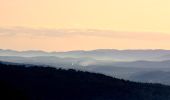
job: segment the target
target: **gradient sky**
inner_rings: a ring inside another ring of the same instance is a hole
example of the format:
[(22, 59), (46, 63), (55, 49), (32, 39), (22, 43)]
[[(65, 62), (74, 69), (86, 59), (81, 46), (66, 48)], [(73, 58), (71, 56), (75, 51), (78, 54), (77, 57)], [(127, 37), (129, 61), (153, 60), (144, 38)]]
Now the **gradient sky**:
[(0, 48), (3, 49), (30, 50), (30, 49), (35, 50), (58, 51), (77, 50), (84, 49), (82, 50), (101, 49), (163, 49), (170, 49), (170, 5), (170, 0), (0, 0)]

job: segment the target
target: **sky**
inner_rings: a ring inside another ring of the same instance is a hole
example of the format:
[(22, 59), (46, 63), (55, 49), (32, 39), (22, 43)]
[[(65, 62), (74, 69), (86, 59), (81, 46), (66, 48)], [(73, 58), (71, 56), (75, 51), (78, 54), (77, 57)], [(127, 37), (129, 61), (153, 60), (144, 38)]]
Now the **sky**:
[(104, 49), (170, 49), (170, 27), (170, 0), (0, 0), (0, 48), (3, 49), (26, 50), (34, 50), (57, 51), (83, 50)]

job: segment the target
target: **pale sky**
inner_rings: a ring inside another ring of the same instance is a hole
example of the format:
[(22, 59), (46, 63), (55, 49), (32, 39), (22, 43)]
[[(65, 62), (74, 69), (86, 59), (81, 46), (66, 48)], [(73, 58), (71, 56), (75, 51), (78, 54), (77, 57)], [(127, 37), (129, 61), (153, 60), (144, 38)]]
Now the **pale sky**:
[(28, 50), (35, 50), (58, 51), (76, 50), (107, 49), (170, 49), (170, 5), (170, 0), (0, 0), (0, 48), (3, 49)]

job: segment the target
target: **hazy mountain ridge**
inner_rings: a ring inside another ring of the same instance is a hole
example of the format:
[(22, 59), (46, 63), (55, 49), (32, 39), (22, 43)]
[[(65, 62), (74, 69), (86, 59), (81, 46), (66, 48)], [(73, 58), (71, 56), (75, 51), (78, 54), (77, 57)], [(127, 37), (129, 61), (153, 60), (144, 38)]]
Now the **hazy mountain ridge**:
[(132, 76), (128, 79), (135, 81), (137, 81), (140, 82), (138, 81), (142, 82), (157, 83), (161, 83), (165, 84), (170, 85), (170, 71), (145, 71), (147, 72), (139, 73), (135, 73), (134, 75), (130, 75)]
[(50, 65), (55, 67), (59, 66), (63, 68), (82, 68), (79, 66), (86, 66), (90, 64), (97, 64), (95, 63), (100, 62), (96, 60), (91, 58), (69, 58), (71, 57), (67, 58), (61, 58), (53, 56), (44, 56), (28, 57), (12, 56), (0, 56), (0, 60), (3, 61), (7, 62), (20, 63), (30, 64), (41, 65)]
[[(143, 80), (142, 77), (143, 73), (145, 77), (146, 77), (145, 73), (148, 72), (163, 71), (169, 71), (170, 73), (170, 62), (169, 57), (170, 50), (126, 50), (98, 49), (100, 50), (84, 51), (82, 50), (78, 51), (58, 52), (54, 52), (34, 51), (22, 51), (4, 50), (0, 50), (0, 60), (3, 61), (17, 63), (24, 63), (30, 65), (28, 64), (40, 65), (44, 66), (44, 65), (63, 68), (69, 69), (67, 68), (77, 69), (85, 71), (96, 72), (115, 77), (120, 78), (136, 81), (145, 82), (150, 82), (151, 79), (153, 83), (160, 83), (165, 84), (170, 83), (169, 77), (163, 78), (157, 78), (157, 80), (154, 79), (154, 77), (150, 77), (151, 74), (147, 74), (149, 79), (147, 80)], [(138, 73), (141, 73), (141, 77), (138, 76)], [(137, 81), (135, 77), (139, 77)], [(2, 55), (6, 55), (7, 56), (2, 56)], [(11, 56), (11, 55), (15, 55), (16, 56)], [(167, 76), (166, 74), (165, 72), (165, 76)]]
[[(170, 50), (137, 50), (125, 50), (107, 49), (102, 49), (87, 51), (80, 50), (78, 51), (58, 52), (52, 52), (36, 51), (32, 50), (28, 51), (22, 51), (6, 50), (2, 50), (1, 48), (0, 52), (0, 56), (19, 56), (26, 57), (43, 56), (48, 56), (65, 57), (71, 57), (76, 58), (87, 57), (92, 58), (98, 60), (103, 60), (120, 61), (127, 61), (144, 60), (160, 60), (165, 56), (170, 55)], [(170, 60), (170, 56), (169, 58), (168, 56), (166, 60)]]

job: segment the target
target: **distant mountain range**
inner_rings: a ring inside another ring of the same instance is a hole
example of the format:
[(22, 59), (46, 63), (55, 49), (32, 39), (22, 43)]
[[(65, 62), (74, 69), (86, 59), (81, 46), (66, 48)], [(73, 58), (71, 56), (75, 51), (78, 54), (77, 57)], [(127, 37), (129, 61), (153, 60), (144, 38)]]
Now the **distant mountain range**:
[[(59, 52), (55, 52), (33, 51), (24, 51), (4, 50), (0, 50), (0, 59), (1, 61), (17, 63), (30, 65), (31, 64), (45, 66), (52, 66), (57, 68), (72, 69), (94, 72), (100, 73), (114, 77), (121, 78), (134, 81), (147, 82), (151, 82), (155, 83), (170, 84), (169, 76), (164, 78), (158, 77), (156, 79), (156, 75), (152, 76), (151, 74), (147, 74), (145, 73), (161, 72), (165, 74), (165, 76), (168, 76), (166, 72), (170, 72), (170, 50), (121, 50), (103, 49), (99, 49), (101, 50), (83, 51), (77, 51)], [(147, 76), (147, 79), (142, 78)]]
[(79, 58), (83, 57), (92, 58), (98, 60), (103, 60), (120, 61), (128, 61), (145, 60), (149, 60), (153, 61), (158, 60), (170, 60), (170, 50), (158, 50), (160, 49), (154, 50), (124, 50), (106, 49), (102, 49), (87, 51), (79, 50), (81, 51), (77, 51), (59, 52), (53, 52), (35, 51), (32, 50), (28, 51), (22, 51), (6, 50), (0, 49), (0, 56), (19, 56), (26, 57), (43, 56), (49, 56), (64, 57)]
[(170, 71), (145, 71), (147, 72), (137, 73), (133, 74), (135, 75), (130, 75), (132, 76), (128, 79), (131, 80), (141, 82), (157, 83), (161, 83), (165, 84), (170, 85)]

